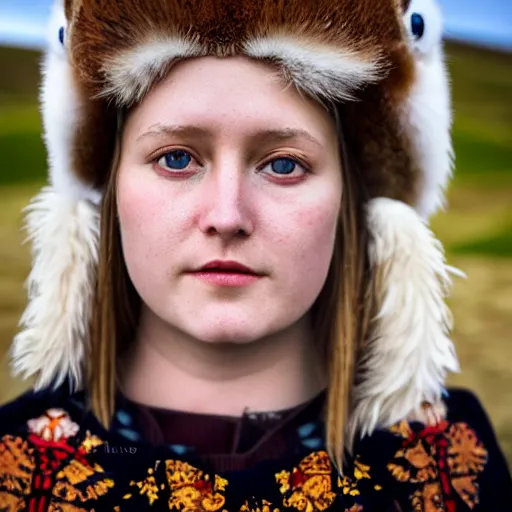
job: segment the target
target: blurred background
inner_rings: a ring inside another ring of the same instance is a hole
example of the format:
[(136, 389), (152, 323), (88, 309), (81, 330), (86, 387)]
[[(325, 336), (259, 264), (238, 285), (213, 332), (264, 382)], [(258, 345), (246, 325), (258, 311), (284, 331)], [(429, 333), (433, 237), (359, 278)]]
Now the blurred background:
[[(450, 378), (450, 385), (468, 387), (475, 391), (488, 411), (508, 460), (512, 464), (512, 1), (505, 0), (440, 0), (445, 15), (447, 60), (452, 77), (455, 119), (453, 134), (457, 158), (455, 178), (448, 193), (449, 209), (432, 220), (434, 230), (446, 247), (450, 263), (467, 272), (467, 279), (456, 279), (451, 305), (455, 320), (454, 336), (463, 372)], [(45, 24), (52, 0), (0, 0), (0, 362), (0, 404), (12, 399), (31, 384), (10, 378), (7, 351), (26, 301), (23, 284), (29, 269), (30, 247), (24, 244), (22, 209), (45, 182), (46, 158), (41, 133), (41, 123), (37, 103), (40, 53), (45, 43)]]

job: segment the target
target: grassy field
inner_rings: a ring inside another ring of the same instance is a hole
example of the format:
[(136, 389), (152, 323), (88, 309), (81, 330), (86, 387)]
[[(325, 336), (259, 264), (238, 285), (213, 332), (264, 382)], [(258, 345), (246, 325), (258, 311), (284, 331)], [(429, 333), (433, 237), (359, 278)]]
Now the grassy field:
[[(463, 372), (451, 377), (449, 384), (468, 387), (476, 392), (488, 411), (510, 463), (512, 459), (512, 342), (510, 333), (512, 329), (512, 100), (512, 55), (495, 53), (452, 44), (448, 48), (448, 62), (452, 73), (455, 111), (454, 142), (457, 155), (456, 177), (449, 191), (449, 210), (433, 219), (434, 230), (447, 248), (450, 263), (464, 270), (469, 278), (456, 280), (451, 305), (455, 319), (455, 338)], [(8, 378), (7, 350), (25, 303), (25, 293), (22, 285), (29, 267), (29, 247), (22, 245), (23, 238), (21, 210), (44, 182), (45, 158), (36, 99), (38, 79), (37, 53), (0, 48), (0, 67), (13, 70), (0, 76), (0, 152), (2, 159), (0, 171), (0, 356), (4, 354), (0, 368), (0, 403), (16, 396), (28, 384)]]

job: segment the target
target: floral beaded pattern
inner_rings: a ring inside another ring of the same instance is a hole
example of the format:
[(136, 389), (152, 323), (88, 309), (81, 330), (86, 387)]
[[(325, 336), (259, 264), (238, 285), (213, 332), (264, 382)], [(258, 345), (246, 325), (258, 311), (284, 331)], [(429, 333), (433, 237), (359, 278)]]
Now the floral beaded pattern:
[(27, 441), (21, 438), (10, 435), (6, 435), (0, 441), (0, 510), (20, 510), (24, 508), (25, 498), (30, 494), (32, 483), (32, 479), (35, 468), (35, 462), (32, 454), (33, 450)]
[[(358, 481), (365, 479), (370, 480), (369, 466), (356, 461), (353, 480), (346, 476), (342, 479), (334, 474), (328, 455), (324, 450), (310, 454), (305, 458), (291, 471), (281, 471), (275, 475), (275, 480), (281, 494), (283, 510), (292, 509), (308, 512), (328, 510), (339, 495), (359, 496)], [(218, 475), (209, 475), (185, 462), (176, 460), (167, 460), (163, 462), (157, 461), (154, 468), (148, 469), (148, 476), (140, 482), (133, 482), (129, 485), (137, 487), (139, 495), (145, 496), (150, 506), (159, 499), (159, 491), (165, 488), (155, 477), (158, 464), (165, 464), (165, 473), (170, 492), (168, 509), (189, 512), (207, 511), (212, 512), (228, 512), (225, 494), (229, 484), (228, 480)], [(266, 499), (257, 500), (253, 497), (238, 508), (239, 512), (280, 512), (280, 506)], [(345, 512), (362, 512), (364, 507), (352, 501)], [(133, 492), (124, 496), (125, 501), (133, 498)], [(119, 506), (114, 510), (120, 510)]]
[(186, 512), (192, 512), (200, 510), (211, 512), (216, 512), (223, 509), (226, 501), (224, 494), (228, 481), (215, 474), (212, 480), (209, 475), (185, 462), (170, 460), (166, 460), (166, 473), (169, 485), (172, 491), (169, 506), (170, 510), (180, 510)]
[[(343, 478), (335, 476), (328, 454), (324, 451), (318, 451), (311, 454), (301, 461), (299, 465), (290, 472), (282, 471), (276, 475), (276, 479), (280, 486), (280, 491), (284, 495), (283, 506), (301, 511), (310, 512), (323, 511), (329, 509), (339, 495), (354, 497), (361, 495), (359, 483), (363, 480), (371, 481), (370, 467), (355, 459), (353, 477), (345, 475)], [(347, 511), (362, 511), (363, 507), (355, 502)], [(381, 486), (373, 485), (375, 491), (381, 490)], [(332, 482), (337, 482), (335, 487)]]
[(272, 503), (266, 500), (262, 500), (261, 503), (256, 502), (253, 498), (252, 500), (247, 500), (242, 506), (239, 512), (280, 512), (279, 509), (272, 506)]
[(104, 469), (89, 459), (95, 448), (104, 444), (101, 440), (87, 431), (83, 440), (77, 445), (70, 440), (79, 433), (80, 427), (72, 421), (67, 412), (61, 409), (49, 409), (43, 415), (27, 422), (28, 435), (27, 440), (6, 434), (0, 441), (0, 509), (12, 511), (25, 509), (34, 510), (65, 510), (71, 512), (79, 512), (87, 510), (81, 507), (84, 503), (94, 501), (107, 494), (114, 485), (113, 480), (104, 477)]
[[(64, 409), (53, 408), (36, 418), (28, 421), (23, 435), (4, 435), (0, 440), (0, 511), (49, 511), (84, 512), (91, 509), (104, 510), (105, 498), (117, 484), (122, 489), (108, 510), (143, 510), (147, 507), (188, 512), (283, 512), (287, 510), (314, 512), (335, 508), (347, 512), (366, 512), (367, 496), (382, 489), (372, 478), (372, 467), (356, 457), (352, 462), (352, 472), (339, 476), (332, 466), (327, 452), (319, 449), (306, 456), (293, 468), (268, 475), (269, 483), (262, 496), (239, 496), (240, 487), (231, 489), (227, 478), (204, 471), (176, 458), (154, 461), (141, 480), (128, 480), (117, 482), (94, 460), (97, 448), (103, 446), (101, 453), (111, 454), (107, 443), (86, 429), (84, 433)], [(390, 429), (391, 436), (400, 443), (391, 461), (385, 461), (381, 469), (385, 469), (397, 483), (405, 483), (407, 491), (400, 506), (416, 512), (462, 512), (457, 502), (464, 503), (463, 510), (473, 510), (479, 503), (478, 477), (485, 469), (488, 462), (488, 453), (474, 431), (466, 423), (441, 421), (436, 425), (417, 430), (414, 424), (401, 422)]]
[[(137, 481), (130, 481), (130, 486), (134, 486), (138, 488), (139, 494), (147, 497), (150, 506), (159, 499), (159, 490), (165, 488), (165, 487), (162, 483), (159, 487), (156, 481), (155, 472), (153, 468), (148, 468), (146, 477), (144, 480), (136, 482)], [(133, 496), (130, 492), (123, 497), (123, 499), (129, 499)]]
[(308, 512), (327, 510), (332, 504), (336, 498), (336, 494), (332, 488), (332, 467), (328, 456), (325, 451), (313, 453), (300, 462), (300, 464), (290, 472), (286, 471), (282, 471), (276, 475), (276, 479), (280, 486), (280, 491), (285, 497), (283, 503), (285, 507), (292, 507), (298, 510)]
[(414, 512), (451, 512), (456, 510), (455, 493), (462, 499), (471, 511), (479, 502), (477, 475), (483, 471), (487, 461), (487, 451), (473, 430), (466, 423), (456, 423), (452, 424), (442, 420), (438, 425), (427, 427), (419, 433), (414, 433), (407, 422), (402, 422), (391, 430), (404, 439), (402, 448), (395, 453), (394, 460), (387, 465), (388, 469), (396, 480), (420, 485), (410, 498)]

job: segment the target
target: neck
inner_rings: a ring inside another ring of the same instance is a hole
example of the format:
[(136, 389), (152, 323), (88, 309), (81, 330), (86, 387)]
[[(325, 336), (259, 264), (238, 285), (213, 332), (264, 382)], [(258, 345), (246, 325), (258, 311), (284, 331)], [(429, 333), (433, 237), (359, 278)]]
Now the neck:
[(162, 408), (209, 414), (240, 416), (247, 410), (260, 411), (287, 409), (309, 400), (321, 391), (326, 385), (325, 373), (315, 346), (313, 337), (306, 317), (286, 330), (265, 338), (242, 344), (226, 343), (209, 343), (191, 338), (185, 334), (163, 323), (148, 311), (144, 311), (132, 348), (121, 363), (121, 388), (125, 396), (139, 403)]

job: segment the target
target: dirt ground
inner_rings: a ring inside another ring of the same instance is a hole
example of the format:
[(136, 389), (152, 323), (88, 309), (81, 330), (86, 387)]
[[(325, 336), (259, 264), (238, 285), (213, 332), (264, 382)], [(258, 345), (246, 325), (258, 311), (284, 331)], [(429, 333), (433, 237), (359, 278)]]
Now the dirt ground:
[[(512, 465), (512, 342), (510, 334), (512, 330), (512, 259), (505, 257), (458, 254), (449, 250), (451, 263), (467, 273), (468, 279), (456, 279), (452, 298), (450, 302), (455, 320), (454, 338), (457, 346), (463, 373), (450, 377), (450, 385), (469, 387), (475, 391), (488, 411), (508, 460)], [(0, 358), (3, 354), (0, 370), (0, 403), (8, 401), (27, 388), (29, 384), (9, 378), (7, 351), (25, 303), (23, 284), (29, 265), (29, 247), (21, 245), (24, 236), (20, 229), (21, 223), (21, 209), (27, 204), (28, 198), (37, 191), (38, 185), (21, 186), (0, 188)], [(496, 232), (512, 220), (511, 203), (512, 194), (510, 189), (495, 190), (483, 190), (472, 187), (458, 187), (450, 193), (451, 207), (448, 213), (438, 216), (434, 221), (434, 229), (442, 241), (450, 248), (488, 233)]]

